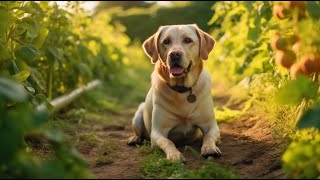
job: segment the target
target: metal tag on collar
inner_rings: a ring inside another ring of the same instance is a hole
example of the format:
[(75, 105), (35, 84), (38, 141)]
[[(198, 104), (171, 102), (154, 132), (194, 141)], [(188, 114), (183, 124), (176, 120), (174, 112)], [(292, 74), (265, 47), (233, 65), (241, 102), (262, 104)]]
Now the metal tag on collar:
[(196, 97), (192, 92), (192, 89), (190, 89), (190, 93), (187, 97), (187, 101), (190, 103), (194, 103), (195, 102), (197, 98)]

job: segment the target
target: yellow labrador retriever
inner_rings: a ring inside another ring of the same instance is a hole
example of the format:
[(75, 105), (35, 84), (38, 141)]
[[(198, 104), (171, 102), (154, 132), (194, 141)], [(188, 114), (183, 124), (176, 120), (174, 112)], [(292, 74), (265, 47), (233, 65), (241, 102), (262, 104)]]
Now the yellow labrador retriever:
[(128, 145), (140, 144), (144, 139), (151, 140), (151, 146), (155, 145), (161, 148), (165, 152), (167, 159), (174, 160), (184, 159), (182, 155), (176, 148), (175, 143), (190, 142), (196, 138), (200, 129), (203, 135), (203, 144), (201, 150), (201, 155), (206, 156), (213, 155), (222, 153), (216, 145), (220, 140), (220, 132), (213, 111), (213, 101), (211, 95), (211, 79), (209, 73), (203, 69), (203, 60), (207, 60), (209, 54), (214, 47), (215, 41), (211, 36), (200, 29), (194, 24), (178, 25), (161, 26), (156, 33), (147, 39), (143, 44), (143, 48), (145, 52), (151, 59), (152, 63), (156, 65), (151, 77), (151, 87), (146, 97), (145, 102), (140, 105), (133, 118), (132, 125), (134, 132), (134, 136), (128, 138)]

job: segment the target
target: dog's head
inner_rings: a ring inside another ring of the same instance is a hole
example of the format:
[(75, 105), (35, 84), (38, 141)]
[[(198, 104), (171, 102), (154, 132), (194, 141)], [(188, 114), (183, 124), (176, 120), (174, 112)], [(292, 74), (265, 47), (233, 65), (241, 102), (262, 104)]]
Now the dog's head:
[(214, 47), (215, 41), (210, 35), (203, 31), (195, 24), (190, 24), (186, 25), (175, 25), (161, 26), (156, 33), (147, 39), (143, 44), (143, 48), (145, 52), (151, 59), (152, 63), (156, 63), (159, 59), (165, 68), (166, 67), (169, 74), (170, 78), (180, 78), (185, 76), (194, 68), (202, 64), (201, 60), (207, 60), (209, 54)]

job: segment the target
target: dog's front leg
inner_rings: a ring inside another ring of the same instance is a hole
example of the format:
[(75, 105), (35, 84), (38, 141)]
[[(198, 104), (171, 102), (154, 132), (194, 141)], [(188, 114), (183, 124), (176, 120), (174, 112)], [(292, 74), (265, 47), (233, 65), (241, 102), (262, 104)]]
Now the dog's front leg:
[(201, 129), (203, 133), (203, 144), (201, 150), (201, 155), (204, 156), (217, 155), (221, 155), (221, 151), (220, 150), (216, 145), (216, 143), (220, 142), (220, 131), (216, 121), (214, 120), (215, 121), (210, 121), (210, 124), (205, 124), (200, 126)]
[(152, 129), (151, 136), (151, 144), (152, 146), (156, 145), (165, 152), (166, 156), (167, 159), (172, 160), (180, 160), (185, 161), (184, 157), (183, 156), (177, 149), (174, 143), (170, 140), (167, 137), (169, 130), (165, 129), (161, 132), (157, 129)]

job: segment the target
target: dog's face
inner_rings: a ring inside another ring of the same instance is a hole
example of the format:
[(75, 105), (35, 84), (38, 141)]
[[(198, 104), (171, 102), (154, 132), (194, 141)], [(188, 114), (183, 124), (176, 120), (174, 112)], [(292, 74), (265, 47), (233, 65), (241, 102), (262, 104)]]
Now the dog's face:
[(201, 60), (205, 60), (208, 59), (208, 55), (213, 48), (215, 43), (214, 39), (209, 35), (198, 28), (198, 26), (194, 24), (188, 25), (179, 25), (161, 26), (156, 33), (149, 38), (143, 43), (143, 47), (146, 53), (151, 59), (153, 64), (160, 60), (168, 70), (169, 74), (171, 78), (180, 78), (185, 76), (192, 68), (197, 67)]

